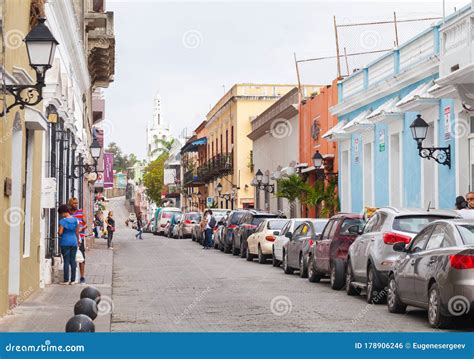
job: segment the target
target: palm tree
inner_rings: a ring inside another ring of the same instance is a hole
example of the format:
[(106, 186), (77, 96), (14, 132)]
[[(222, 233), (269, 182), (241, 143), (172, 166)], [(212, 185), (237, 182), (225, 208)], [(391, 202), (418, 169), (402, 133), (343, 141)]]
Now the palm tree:
[(293, 175), (286, 178), (284, 178), (277, 181), (277, 189), (276, 196), (281, 198), (285, 198), (289, 201), (290, 207), (290, 217), (295, 217), (296, 201), (298, 199), (303, 199), (306, 194), (306, 185), (299, 175)]
[(323, 180), (316, 180), (314, 187), (306, 183), (305, 189), (306, 195), (304, 199), (304, 203), (309, 205), (315, 207), (316, 211), (316, 216), (317, 218), (321, 216), (325, 217), (329, 217), (333, 215), (339, 211), (339, 199), (336, 192), (337, 182), (335, 179), (330, 179), (327, 186)]
[(159, 138), (156, 136), (154, 136), (155, 149), (151, 151), (150, 155), (153, 156), (157, 153), (157, 158), (158, 157), (165, 153), (169, 153), (170, 152), (175, 140), (172, 137), (169, 141), (165, 138)]

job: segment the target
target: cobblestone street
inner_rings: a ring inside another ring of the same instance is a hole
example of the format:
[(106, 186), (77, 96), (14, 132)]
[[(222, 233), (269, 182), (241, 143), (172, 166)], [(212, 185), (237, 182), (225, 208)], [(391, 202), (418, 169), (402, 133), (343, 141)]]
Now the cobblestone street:
[(410, 308), (406, 315), (389, 314), (385, 305), (368, 305), (363, 297), (348, 297), (344, 291), (336, 292), (331, 289), (327, 280), (317, 284), (308, 282), (297, 275), (285, 275), (281, 269), (274, 268), (269, 264), (248, 263), (243, 259), (215, 250), (206, 251), (190, 239), (178, 240), (144, 233), (143, 241), (135, 239), (133, 230), (121, 226), (116, 233), (114, 256), (113, 290), (114, 312), (112, 318), (112, 331), (310, 331), (431, 331), (426, 316), (426, 311)]

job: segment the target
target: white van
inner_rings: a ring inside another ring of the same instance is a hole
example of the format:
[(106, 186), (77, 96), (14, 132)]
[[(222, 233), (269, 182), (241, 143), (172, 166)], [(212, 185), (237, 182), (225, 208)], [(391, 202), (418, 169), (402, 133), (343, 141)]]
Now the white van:
[(173, 215), (177, 213), (181, 213), (181, 209), (174, 207), (165, 207), (160, 211), (159, 216), (157, 222), (157, 226), (156, 231), (157, 231), (159, 235), (163, 235), (164, 233), (165, 228), (168, 222), (170, 222)]

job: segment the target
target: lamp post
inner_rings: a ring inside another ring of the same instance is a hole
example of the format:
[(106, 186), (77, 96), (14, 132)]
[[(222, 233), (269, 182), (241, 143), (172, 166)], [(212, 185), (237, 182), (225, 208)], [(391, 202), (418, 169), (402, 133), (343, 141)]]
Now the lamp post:
[(426, 138), (429, 126), (427, 122), (418, 114), (417, 117), (410, 126), (411, 131), (413, 139), (417, 142), (417, 147), (420, 157), (434, 160), (441, 165), (445, 165), (451, 168), (451, 148), (449, 144), (447, 147), (423, 147), (422, 144)]
[(338, 173), (336, 172), (326, 172), (324, 168), (326, 165), (326, 161), (323, 155), (318, 151), (316, 151), (312, 157), (314, 167), (315, 167), (316, 171), (316, 175), (317, 179), (322, 180), (329, 179), (333, 176), (337, 181)]
[(274, 193), (275, 189), (275, 187), (273, 184), (269, 184), (269, 177), (268, 175), (264, 175), (262, 171), (259, 168), (251, 184), (253, 186), (261, 190), (265, 191), (269, 193)]
[[(73, 166), (73, 171), (72, 178), (81, 178), (84, 174), (88, 173), (97, 172), (97, 166), (98, 160), (100, 156), (101, 151), (101, 147), (97, 139), (94, 139), (89, 147), (92, 159), (93, 159), (93, 164), (79, 164)], [(73, 149), (76, 150), (76, 145), (73, 143)]]
[(19, 106), (22, 110), (26, 106), (32, 106), (36, 105), (42, 101), (42, 91), (45, 86), (45, 77), (46, 71), (52, 67), (53, 60), (57, 45), (59, 44), (45, 24), (45, 18), (39, 18), (38, 23), (27, 35), (24, 40), (26, 45), (29, 62), (30, 67), (36, 72), (36, 84), (21, 85), (5, 85), (3, 89), (14, 97), (14, 102), (0, 113), (1, 118), (14, 107)]

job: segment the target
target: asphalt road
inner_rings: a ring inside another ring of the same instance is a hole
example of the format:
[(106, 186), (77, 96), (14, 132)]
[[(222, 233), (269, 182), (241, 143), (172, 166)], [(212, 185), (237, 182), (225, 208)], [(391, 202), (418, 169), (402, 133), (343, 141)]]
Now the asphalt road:
[[(296, 332), (317, 331), (345, 332), (360, 331), (432, 331), (426, 317), (426, 311), (410, 307), (405, 315), (390, 314), (385, 305), (368, 305), (363, 297), (348, 297), (344, 291), (335, 291), (330, 288), (327, 280), (317, 283), (311, 283), (306, 279), (299, 278), (298, 274), (285, 275), (281, 268), (275, 268), (270, 264), (263, 265), (214, 250), (202, 250), (201, 246), (189, 239), (179, 240), (144, 233), (142, 242), (134, 238), (135, 231), (124, 227), (120, 220), (114, 243), (113, 295), (114, 310), (112, 317), (112, 331), (195, 331), (199, 332), (220, 331), (230, 332), (239, 331), (292, 331)], [(461, 330), (473, 330), (465, 327)]]

